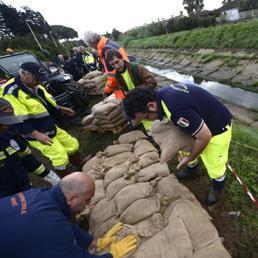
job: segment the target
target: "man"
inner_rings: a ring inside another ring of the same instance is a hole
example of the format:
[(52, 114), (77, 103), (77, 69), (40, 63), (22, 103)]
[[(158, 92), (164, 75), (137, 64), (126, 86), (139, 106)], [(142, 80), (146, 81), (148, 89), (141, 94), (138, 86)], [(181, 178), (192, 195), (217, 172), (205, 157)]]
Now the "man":
[[(119, 51), (112, 49), (108, 49), (105, 54), (105, 58), (108, 63), (115, 69), (115, 77), (118, 82), (118, 89), (123, 91), (123, 93), (141, 85), (148, 86), (154, 88), (157, 86), (157, 82), (153, 74), (144, 66), (142, 64), (130, 62), (125, 61)], [(149, 132), (151, 128), (151, 124), (148, 120), (143, 121), (143, 125), (147, 132)], [(115, 90), (115, 88), (112, 89)]]
[(31, 189), (31, 185), (28, 173), (33, 173), (43, 178), (52, 184), (57, 184), (60, 180), (56, 174), (52, 171), (47, 168), (33, 156), (26, 143), (21, 137), (14, 132), (10, 130), (9, 126), (21, 122), (14, 114), (13, 109), (9, 102), (1, 98), (0, 99), (0, 198), (30, 189)]
[(212, 95), (206, 91), (194, 85), (178, 84), (167, 86), (157, 91), (147, 87), (137, 88), (128, 92), (123, 102), (126, 114), (133, 118), (140, 119), (154, 120), (157, 118), (161, 119), (165, 116), (175, 125), (195, 138), (195, 142), (191, 152), (182, 156), (177, 167), (179, 170), (182, 166), (187, 165), (185, 169), (176, 174), (181, 179), (190, 176), (197, 168), (197, 159), (200, 155), (203, 162), (213, 183), (212, 188), (208, 195), (207, 201), (208, 205), (214, 205), (218, 200), (218, 196), (220, 192), (224, 187), (226, 175), (226, 165), (228, 158), (228, 152), (231, 139), (231, 122), (232, 116), (228, 109), (223, 105)]
[(120, 45), (113, 41), (105, 37), (95, 33), (91, 32), (86, 32), (84, 36), (84, 40), (86, 44), (87, 44), (98, 52), (98, 55), (101, 62), (103, 66), (104, 71), (107, 75), (107, 82), (105, 87), (104, 90), (105, 93), (110, 93), (114, 92), (116, 96), (117, 99), (121, 99), (125, 96), (121, 90), (113, 89), (118, 87), (118, 83), (114, 76), (115, 72), (113, 67), (112, 67), (106, 62), (105, 57), (105, 52), (109, 49), (117, 49), (120, 53), (122, 55), (123, 59), (129, 62), (129, 60), (126, 52)]
[[(35, 189), (19, 193), (15, 195), (1, 199), (0, 206), (0, 225), (2, 237), (0, 243), (1, 257), (8, 258), (91, 258), (99, 257), (108, 258), (121, 258), (128, 253), (136, 248), (136, 238), (130, 235), (120, 241), (116, 242), (114, 236), (121, 228), (121, 223), (117, 224), (100, 239), (94, 239), (85, 231), (70, 223), (71, 216), (80, 213), (90, 201), (94, 194), (95, 188), (94, 181), (84, 173), (76, 172), (63, 178), (59, 184), (47, 190), (43, 189)], [(90, 248), (95, 248), (100, 251), (110, 246), (110, 252), (100, 256), (91, 254), (86, 250)]]
[(76, 55), (76, 62), (79, 68), (83, 75), (87, 75), (85, 74), (89, 73), (89, 70), (87, 66), (86, 66), (84, 58), (85, 58), (85, 48), (83, 46), (79, 46), (78, 49), (78, 51)]
[(75, 165), (80, 165), (82, 162), (78, 153), (79, 145), (77, 140), (56, 125), (53, 117), (57, 116), (61, 112), (69, 116), (73, 116), (74, 112), (72, 109), (57, 105), (54, 99), (45, 89), (40, 83), (45, 80), (40, 65), (33, 62), (26, 62), (21, 64), (19, 74), (18, 76), (8, 81), (5, 85), (0, 88), (0, 95), (11, 103), (13, 107), (15, 115), (22, 120), (22, 122), (13, 126), (29, 143), (33, 147), (39, 150), (44, 156), (48, 157), (59, 174), (60, 178), (69, 173), (67, 166), (69, 161)]

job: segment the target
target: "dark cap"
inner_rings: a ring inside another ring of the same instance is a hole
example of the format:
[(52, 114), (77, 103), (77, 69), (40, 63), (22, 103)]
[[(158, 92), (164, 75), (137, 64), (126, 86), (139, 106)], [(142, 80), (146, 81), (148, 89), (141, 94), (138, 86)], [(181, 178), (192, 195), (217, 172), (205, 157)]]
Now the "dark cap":
[(10, 103), (4, 99), (0, 98), (0, 124), (9, 125), (20, 123), (23, 121), (19, 119), (19, 118), (15, 116), (13, 109)]
[(39, 82), (42, 82), (46, 80), (46, 76), (43, 69), (38, 63), (34, 62), (25, 62), (20, 65), (20, 68), (28, 72), (29, 72), (34, 75)]

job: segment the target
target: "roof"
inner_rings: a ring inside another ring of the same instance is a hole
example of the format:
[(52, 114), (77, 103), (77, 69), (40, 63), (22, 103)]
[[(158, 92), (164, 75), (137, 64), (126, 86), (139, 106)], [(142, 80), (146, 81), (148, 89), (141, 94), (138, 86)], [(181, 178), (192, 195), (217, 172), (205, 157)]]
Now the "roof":
[(233, 2), (229, 2), (225, 4), (221, 7), (216, 10), (216, 11), (223, 12), (221, 11), (226, 11), (231, 9), (238, 8), (239, 6), (239, 2), (237, 1), (231, 1)]

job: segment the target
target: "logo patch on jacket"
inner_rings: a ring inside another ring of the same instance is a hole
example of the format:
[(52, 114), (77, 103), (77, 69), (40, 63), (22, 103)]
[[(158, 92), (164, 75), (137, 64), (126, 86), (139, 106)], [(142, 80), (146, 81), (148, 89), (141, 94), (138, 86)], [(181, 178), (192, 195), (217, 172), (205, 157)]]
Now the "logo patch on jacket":
[(176, 123), (182, 127), (188, 127), (189, 125), (189, 121), (185, 118), (182, 117), (178, 119), (180, 120), (176, 121), (178, 122)]
[(17, 151), (21, 149), (20, 148), (17, 142), (13, 139), (10, 140), (10, 145), (12, 148), (13, 149)]

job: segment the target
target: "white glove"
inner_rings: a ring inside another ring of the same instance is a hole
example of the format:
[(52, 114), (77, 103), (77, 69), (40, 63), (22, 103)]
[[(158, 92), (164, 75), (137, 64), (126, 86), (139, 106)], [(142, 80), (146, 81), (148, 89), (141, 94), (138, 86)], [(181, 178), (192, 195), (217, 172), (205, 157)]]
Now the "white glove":
[(61, 179), (60, 179), (54, 171), (50, 170), (50, 172), (44, 177), (44, 181), (45, 180), (53, 185), (55, 185), (59, 183)]

